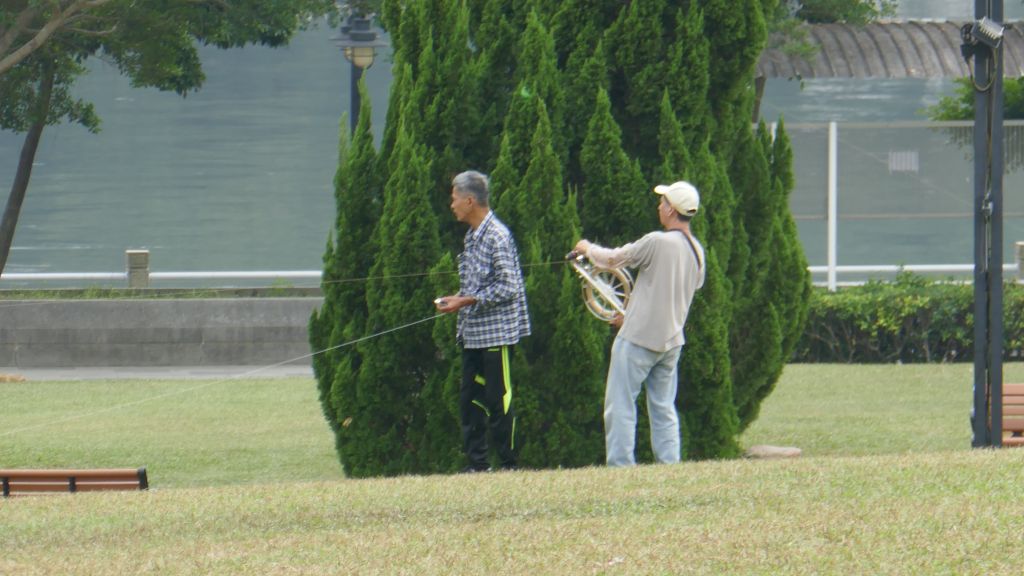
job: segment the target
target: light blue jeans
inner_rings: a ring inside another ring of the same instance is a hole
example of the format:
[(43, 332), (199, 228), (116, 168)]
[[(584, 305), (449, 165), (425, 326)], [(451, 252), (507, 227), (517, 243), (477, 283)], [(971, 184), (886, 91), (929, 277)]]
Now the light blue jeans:
[(680, 439), (678, 415), (675, 406), (677, 387), (678, 362), (682, 347), (678, 346), (663, 352), (656, 352), (634, 344), (622, 338), (616, 338), (613, 343), (606, 387), (604, 419), (606, 439), (606, 461), (609, 466), (628, 466), (635, 465), (636, 401), (642, 386), (646, 383), (647, 408), (650, 420), (652, 448), (656, 459), (659, 463), (675, 463), (680, 461)]

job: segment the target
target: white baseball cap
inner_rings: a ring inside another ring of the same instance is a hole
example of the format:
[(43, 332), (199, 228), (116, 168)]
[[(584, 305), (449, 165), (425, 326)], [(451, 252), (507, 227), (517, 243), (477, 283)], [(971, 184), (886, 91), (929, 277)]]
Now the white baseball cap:
[(700, 200), (698, 191), (693, 185), (685, 181), (679, 181), (669, 185), (659, 185), (654, 188), (654, 192), (665, 197), (670, 205), (678, 212), (685, 216), (694, 216), (698, 211)]

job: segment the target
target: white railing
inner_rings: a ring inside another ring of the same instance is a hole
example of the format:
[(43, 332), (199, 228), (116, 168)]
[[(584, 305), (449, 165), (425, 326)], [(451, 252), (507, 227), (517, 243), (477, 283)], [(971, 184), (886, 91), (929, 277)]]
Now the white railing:
[[(912, 265), (840, 265), (808, 266), (808, 271), (813, 275), (826, 275), (826, 280), (813, 281), (815, 285), (827, 286), (833, 289), (840, 286), (864, 284), (864, 280), (842, 281), (843, 276), (862, 277), (881, 274), (893, 275), (903, 272), (923, 274), (958, 276), (965, 277), (969, 281), (974, 269), (974, 264), (964, 264)], [(198, 271), (152, 272), (147, 275), (148, 280), (161, 281), (189, 280), (194, 281), (225, 280), (315, 280), (319, 282), (323, 273), (318, 270), (299, 270), (295, 271)], [(48, 273), (4, 273), (0, 276), (0, 281), (43, 282), (47, 281), (92, 282), (100, 281), (129, 282), (129, 272), (100, 273), (94, 272)], [(1019, 264), (1003, 264), (1003, 271), (1006, 278), (1018, 275)], [(148, 287), (148, 281), (145, 286), (136, 285), (132, 287)]]

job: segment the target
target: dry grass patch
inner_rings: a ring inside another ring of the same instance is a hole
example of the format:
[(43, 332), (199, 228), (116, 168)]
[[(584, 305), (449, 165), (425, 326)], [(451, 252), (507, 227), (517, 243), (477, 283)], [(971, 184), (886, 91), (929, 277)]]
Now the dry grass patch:
[(1019, 550), (1024, 541), (1019, 522), (1024, 513), (1019, 481), (1024, 451), (1006, 450), (777, 461), (732, 461), (645, 467), (627, 470), (593, 469), (285, 484), (18, 499), (1, 504), (6, 546), (1, 573), (36, 574), (119, 574), (135, 572), (237, 574), (804, 574), (1019, 573)]

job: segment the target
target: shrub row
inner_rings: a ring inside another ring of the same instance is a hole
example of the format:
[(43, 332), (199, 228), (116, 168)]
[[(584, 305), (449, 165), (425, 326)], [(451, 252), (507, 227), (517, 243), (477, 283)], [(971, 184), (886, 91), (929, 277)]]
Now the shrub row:
[[(793, 361), (811, 363), (878, 363), (969, 362), (973, 360), (974, 295), (972, 285), (930, 280), (904, 272), (893, 282), (873, 282), (832, 292), (817, 288), (813, 291), (805, 332), (794, 353)], [(1003, 293), (1004, 315), (1004, 360), (1020, 359), (1024, 353), (1024, 286), (1006, 282)]]

